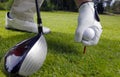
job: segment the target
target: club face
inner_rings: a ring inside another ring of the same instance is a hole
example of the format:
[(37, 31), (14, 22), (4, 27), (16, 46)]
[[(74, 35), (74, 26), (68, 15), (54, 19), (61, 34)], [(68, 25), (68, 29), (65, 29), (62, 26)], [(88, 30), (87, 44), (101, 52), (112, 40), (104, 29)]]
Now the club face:
[[(38, 35), (30, 39), (23, 41), (15, 46), (11, 49), (9, 50), (11, 51), (7, 51), (9, 52), (5, 55), (4, 60), (4, 67), (7, 72), (10, 73), (14, 74), (19, 73), (19, 71), (20, 71), (24, 70), (22, 68), (26, 65), (25, 61), (26, 63), (28, 59), (30, 60), (27, 62), (31, 63), (29, 61), (32, 61), (38, 57), (34, 58), (35, 55), (36, 57), (36, 54), (39, 54), (39, 56), (41, 53), (40, 54), (37, 52), (36, 52), (34, 48), (37, 48), (38, 47), (37, 51), (38, 49), (39, 52), (45, 52), (41, 50), (43, 49), (41, 48), (42, 49), (38, 48), (42, 46), (42, 43), (45, 43), (44, 47), (45, 45), (46, 47), (44, 49), (46, 53), (47, 51), (47, 47), (45, 39), (43, 36), (42, 34), (42, 37), (39, 33)], [(30, 55), (34, 53), (37, 53), (34, 55), (34, 56), (32, 56)], [(32, 67), (25, 66), (25, 68), (30, 68)], [(27, 74), (22, 74), (22, 73), (21, 71), (20, 74), (25, 75)], [(39, 40), (40, 44), (35, 44), (38, 43)], [(34, 67), (34, 63), (33, 61), (33, 65)], [(43, 41), (43, 42), (40, 41), (44, 40)], [(29, 57), (28, 55), (29, 53)], [(27, 58), (28, 56), (29, 58)], [(40, 40), (41, 39), (43, 40)], [(46, 57), (46, 54), (45, 55)], [(28, 71), (29, 73), (29, 70)]]

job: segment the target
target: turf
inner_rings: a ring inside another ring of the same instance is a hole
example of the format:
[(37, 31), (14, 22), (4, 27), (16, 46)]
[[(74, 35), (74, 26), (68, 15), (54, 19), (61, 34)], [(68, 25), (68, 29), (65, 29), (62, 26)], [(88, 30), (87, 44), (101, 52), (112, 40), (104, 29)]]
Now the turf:
[[(43, 24), (51, 29), (51, 33), (46, 35), (44, 35), (46, 39), (48, 47), (48, 53), (46, 57), (46, 59), (43, 65), (40, 69), (39, 71), (29, 77), (120, 77), (120, 31), (120, 15), (100, 15), (101, 21), (101, 23), (103, 27), (103, 32), (100, 40), (98, 44), (99, 45), (88, 47), (87, 48), (87, 53), (85, 54), (83, 54), (83, 48), (82, 44), (74, 42), (74, 33), (77, 26), (77, 19), (78, 13), (70, 12), (43, 12), (42, 11), (41, 16), (42, 14)], [(36, 34), (32, 33), (22, 32), (7, 30), (4, 28), (5, 22), (5, 11), (0, 11), (0, 61), (5, 54), (11, 47), (15, 45), (19, 42), (23, 40), (34, 36)], [(1, 69), (0, 72), (0, 77), (6, 77), (3, 73)]]

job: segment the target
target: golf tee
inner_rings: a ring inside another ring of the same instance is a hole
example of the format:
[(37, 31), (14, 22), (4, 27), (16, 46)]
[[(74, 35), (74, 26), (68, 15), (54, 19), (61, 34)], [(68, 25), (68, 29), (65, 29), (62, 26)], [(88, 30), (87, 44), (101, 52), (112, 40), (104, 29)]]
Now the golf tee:
[(83, 54), (87, 53), (86, 52), (86, 46), (84, 46)]

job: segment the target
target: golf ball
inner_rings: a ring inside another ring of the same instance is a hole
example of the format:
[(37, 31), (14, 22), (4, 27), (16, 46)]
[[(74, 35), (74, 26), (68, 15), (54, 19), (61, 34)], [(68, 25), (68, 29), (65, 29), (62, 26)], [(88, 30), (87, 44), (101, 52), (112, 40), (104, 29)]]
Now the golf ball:
[(84, 31), (83, 36), (83, 40), (87, 40), (88, 41), (94, 38), (95, 34), (94, 30), (92, 28), (88, 28)]

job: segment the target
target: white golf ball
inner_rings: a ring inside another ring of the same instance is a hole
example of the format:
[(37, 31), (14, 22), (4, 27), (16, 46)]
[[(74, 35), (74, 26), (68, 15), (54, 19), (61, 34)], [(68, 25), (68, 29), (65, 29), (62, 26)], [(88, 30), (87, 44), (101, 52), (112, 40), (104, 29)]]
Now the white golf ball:
[(87, 40), (88, 41), (94, 38), (95, 34), (94, 30), (92, 28), (88, 28), (84, 31), (83, 36), (83, 40)]

